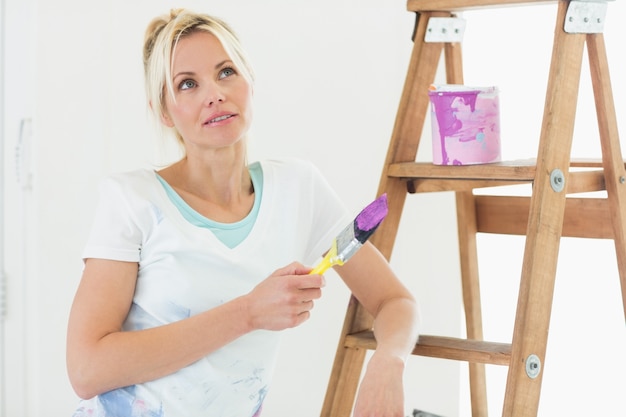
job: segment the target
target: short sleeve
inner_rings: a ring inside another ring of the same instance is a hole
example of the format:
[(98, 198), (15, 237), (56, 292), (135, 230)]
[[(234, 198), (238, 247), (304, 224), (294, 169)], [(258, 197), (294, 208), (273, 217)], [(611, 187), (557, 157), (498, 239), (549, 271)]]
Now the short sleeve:
[(309, 239), (309, 252), (306, 261), (311, 262), (322, 256), (330, 247), (334, 238), (352, 221), (344, 204), (330, 184), (317, 168), (312, 164), (310, 164), (309, 177), (311, 184), (310, 203), (314, 209), (313, 216), (313, 225)]
[(99, 187), (99, 198), (94, 219), (87, 243), (83, 251), (83, 259), (94, 258), (133, 262), (139, 262), (143, 234), (136, 219), (137, 215), (134, 204), (122, 182), (119, 178), (110, 177), (103, 180)]

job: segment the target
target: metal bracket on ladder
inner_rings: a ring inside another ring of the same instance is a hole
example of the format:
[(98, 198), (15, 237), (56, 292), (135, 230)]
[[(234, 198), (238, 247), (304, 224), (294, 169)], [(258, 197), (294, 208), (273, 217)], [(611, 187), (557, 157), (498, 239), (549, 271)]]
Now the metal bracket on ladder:
[(466, 25), (465, 19), (456, 17), (431, 17), (428, 22), (425, 38), (425, 42), (430, 43), (440, 42), (453, 43), (453, 42), (458, 43), (462, 41)]
[(602, 33), (604, 29), (604, 25), (607, 9), (607, 1), (614, 1), (612, 0), (572, 0), (569, 5), (565, 21), (564, 30), (568, 33), (583, 33), (587, 34), (594, 33)]

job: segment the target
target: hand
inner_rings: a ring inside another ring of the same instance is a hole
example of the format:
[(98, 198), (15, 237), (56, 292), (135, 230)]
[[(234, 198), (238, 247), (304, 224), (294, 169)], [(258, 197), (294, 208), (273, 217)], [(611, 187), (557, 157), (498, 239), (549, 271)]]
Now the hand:
[(369, 362), (358, 392), (354, 410), (354, 417), (404, 417), (404, 401), (403, 380), (404, 362), (400, 358), (375, 352)]
[(300, 325), (310, 317), (310, 312), (314, 305), (314, 300), (321, 298), (321, 289), (325, 284), (324, 276), (318, 275), (307, 275), (312, 270), (298, 263), (294, 263), (276, 271), (253, 289), (247, 296), (247, 310), (251, 324), (254, 329), (277, 330), (282, 330)]

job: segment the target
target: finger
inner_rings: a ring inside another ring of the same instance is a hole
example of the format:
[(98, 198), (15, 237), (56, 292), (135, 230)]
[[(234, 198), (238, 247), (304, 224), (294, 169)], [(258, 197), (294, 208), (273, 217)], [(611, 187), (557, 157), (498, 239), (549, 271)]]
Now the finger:
[(297, 323), (295, 324), (296, 326), (301, 324), (309, 319), (311, 315), (310, 311), (306, 311), (299, 314), (298, 317)]
[(314, 307), (314, 302), (312, 301), (307, 301), (302, 303), (300, 312), (298, 315), (300, 316), (304, 315), (308, 318), (309, 317), (311, 312)]
[(300, 263), (294, 262), (286, 266), (275, 271), (275, 275), (305, 275), (309, 273), (313, 268), (306, 267)]
[(314, 301), (310, 300), (306, 301), (302, 302), (303, 310), (302, 312), (310, 312), (314, 307)]
[(296, 277), (292, 280), (296, 287), (303, 290), (308, 289), (316, 289), (323, 288), (326, 284), (324, 276), (320, 275), (301, 275)]
[(322, 290), (318, 288), (313, 288), (315, 289), (304, 289), (300, 290), (299, 299), (300, 297), (301, 302), (305, 302), (320, 299), (322, 295)]

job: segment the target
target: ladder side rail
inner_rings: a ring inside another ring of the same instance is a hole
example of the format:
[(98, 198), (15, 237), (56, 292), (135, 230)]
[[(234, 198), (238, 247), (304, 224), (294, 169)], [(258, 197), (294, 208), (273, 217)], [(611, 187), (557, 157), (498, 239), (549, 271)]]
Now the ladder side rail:
[(564, 26), (569, 0), (560, 0), (558, 7), (553, 47), (537, 161), (536, 176), (533, 187), (515, 323), (512, 344), (512, 355), (507, 380), (503, 409), (503, 417), (537, 416), (546, 349), (554, 289), (557, 261), (563, 223), (566, 194), (564, 190), (558, 191), (558, 184), (567, 185), (575, 116), (585, 39), (585, 35), (564, 33)]
[[(479, 279), (477, 241), (476, 243), (477, 224), (475, 198), (471, 191), (460, 191), (455, 193), (457, 217), (457, 229), (459, 245), (459, 253), (463, 302), (466, 326), (466, 338), (474, 340), (483, 340), (482, 312)], [(469, 362), (468, 366), (469, 376), (470, 398), (472, 413), (472, 417), (487, 417), (488, 413), (486, 371), (484, 363)]]
[(616, 251), (618, 268), (620, 277), (623, 307), (626, 319), (626, 172), (621, 151), (614, 103), (604, 36), (600, 34), (587, 34), (587, 47), (599, 129), (606, 186), (609, 205), (609, 215), (613, 228), (613, 235)]
[[(466, 328), (466, 337), (473, 340), (483, 340), (482, 310), (480, 292), (478, 262), (478, 254), (476, 238), (477, 229), (475, 199), (472, 189), (455, 192), (455, 197), (461, 278), (462, 295)], [(468, 366), (471, 408), (473, 417), (488, 417), (488, 410), (486, 372), (485, 363), (469, 362)], [(445, 43), (444, 52), (447, 84), (464, 84), (462, 53), (461, 43)]]
[(443, 43), (424, 43), (429, 17), (449, 17), (451, 13), (439, 12), (424, 12), (416, 15), (416, 26), (413, 41), (413, 49), (393, 129), (378, 188), (377, 195), (387, 193), (389, 205), (389, 212), (377, 231), (371, 238), (372, 243), (377, 247), (386, 258), (390, 259), (407, 193), (407, 184), (403, 179), (389, 177), (389, 166), (394, 163), (401, 162), (415, 162), (420, 141), (429, 105), (429, 98), (425, 92), (434, 81), (439, 61), (442, 55)]

